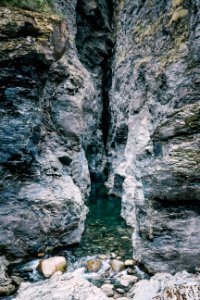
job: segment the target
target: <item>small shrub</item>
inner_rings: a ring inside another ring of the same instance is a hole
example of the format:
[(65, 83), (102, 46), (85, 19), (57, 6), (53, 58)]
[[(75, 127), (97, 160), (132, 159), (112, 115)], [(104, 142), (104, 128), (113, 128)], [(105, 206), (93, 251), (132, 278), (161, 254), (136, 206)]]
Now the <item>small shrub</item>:
[(53, 12), (53, 5), (51, 1), (49, 0), (11, 0), (0, 0), (0, 6), (7, 7), (16, 7), (24, 9), (31, 10), (39, 12)]
[(175, 9), (178, 7), (183, 5), (183, 0), (172, 0), (172, 7)]
[(171, 19), (169, 24), (174, 23), (172, 22), (176, 23), (180, 21), (182, 19), (188, 15), (188, 10), (181, 7), (180, 7), (176, 9), (172, 15)]

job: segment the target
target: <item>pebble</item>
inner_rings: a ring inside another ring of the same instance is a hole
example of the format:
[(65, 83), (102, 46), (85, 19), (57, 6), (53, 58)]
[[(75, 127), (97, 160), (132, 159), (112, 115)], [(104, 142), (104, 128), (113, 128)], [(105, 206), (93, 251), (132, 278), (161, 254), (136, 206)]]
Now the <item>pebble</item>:
[(122, 236), (121, 239), (125, 240), (129, 240), (129, 237), (127, 236)]
[(42, 253), (38, 253), (38, 257), (40, 258), (45, 256), (45, 253), (41, 252)]
[(3, 296), (7, 296), (12, 294), (12, 292), (13, 294), (16, 288), (13, 284), (8, 284), (10, 285), (0, 286), (0, 297)]
[(46, 278), (50, 277), (55, 273), (59, 271), (62, 272), (66, 271), (67, 267), (67, 263), (65, 257), (59, 256), (55, 257), (53, 257), (46, 259), (40, 261), (37, 267), (37, 270)]
[(120, 271), (124, 270), (125, 266), (124, 267), (124, 262), (123, 262), (119, 260), (115, 259), (110, 262), (110, 263), (113, 271), (116, 272), (122, 272)]
[(11, 276), (12, 281), (16, 286), (20, 286), (20, 284), (24, 281), (21, 277), (15, 276)]
[(116, 254), (112, 252), (111, 254), (111, 258), (114, 259), (118, 256)]
[(112, 297), (114, 294), (113, 290), (114, 286), (111, 284), (105, 284), (101, 286), (101, 290), (104, 292), (107, 297)]
[(108, 256), (103, 254), (99, 254), (98, 257), (99, 259), (104, 260), (108, 259)]
[(120, 294), (125, 294), (125, 291), (123, 289), (117, 288), (116, 291)]
[(134, 269), (129, 267), (127, 270), (127, 272), (130, 276), (131, 275), (135, 274), (135, 270)]
[(97, 260), (88, 260), (86, 264), (86, 268), (87, 272), (98, 272), (100, 269), (102, 265), (102, 261), (99, 259), (95, 259)]
[(121, 285), (125, 287), (127, 287), (137, 282), (138, 280), (139, 279), (135, 276), (131, 275), (124, 275), (122, 276), (118, 279)]
[(136, 260), (130, 259), (129, 259), (125, 261), (125, 266), (128, 267), (134, 266), (136, 262), (134, 261)]

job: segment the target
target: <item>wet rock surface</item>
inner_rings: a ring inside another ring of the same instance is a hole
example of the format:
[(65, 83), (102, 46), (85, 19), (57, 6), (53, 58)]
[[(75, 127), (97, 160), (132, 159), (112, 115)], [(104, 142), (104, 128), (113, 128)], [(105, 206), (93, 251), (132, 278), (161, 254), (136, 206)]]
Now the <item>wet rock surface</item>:
[(57, 256), (59, 257), (54, 257), (46, 259), (40, 261), (37, 267), (37, 269), (43, 276), (47, 278), (51, 277), (54, 273), (59, 272), (63, 273), (67, 268), (67, 263), (65, 258), (60, 256), (61, 257)]

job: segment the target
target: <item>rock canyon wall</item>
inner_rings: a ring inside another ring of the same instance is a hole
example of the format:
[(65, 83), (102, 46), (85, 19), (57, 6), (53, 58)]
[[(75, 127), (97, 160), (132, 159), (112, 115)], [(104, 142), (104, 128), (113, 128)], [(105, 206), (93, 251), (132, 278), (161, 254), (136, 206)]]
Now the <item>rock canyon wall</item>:
[(198, 247), (200, 219), (199, 214), (200, 187), (199, 182), (200, 177), (199, 126), (199, 91), (199, 50), (200, 40), (199, 29), (200, 5), (199, 1), (176, 0), (166, 1), (149, 0), (145, 1), (118, 1), (115, 13), (115, 20), (116, 40), (112, 71), (112, 85), (110, 96), (111, 125), (109, 135), (109, 159), (111, 170), (107, 185), (112, 193), (120, 193), (122, 197), (122, 215), (134, 229), (133, 241), (134, 255), (152, 273), (160, 270), (173, 272), (182, 269), (193, 270), (199, 263), (200, 252)]
[(198, 0), (118, 0), (114, 1), (98, 0), (59, 0), (54, 2), (54, 12), (46, 13), (8, 7), (0, 7), (0, 124), (0, 252), (9, 256), (22, 257), (80, 241), (87, 210), (84, 202), (89, 194), (91, 178), (105, 177), (108, 192), (122, 198), (122, 215), (134, 229), (133, 238), (134, 257), (151, 273), (162, 270), (173, 272), (186, 269), (192, 272), (199, 263), (200, 193), (199, 113), (200, 55), (200, 4)]

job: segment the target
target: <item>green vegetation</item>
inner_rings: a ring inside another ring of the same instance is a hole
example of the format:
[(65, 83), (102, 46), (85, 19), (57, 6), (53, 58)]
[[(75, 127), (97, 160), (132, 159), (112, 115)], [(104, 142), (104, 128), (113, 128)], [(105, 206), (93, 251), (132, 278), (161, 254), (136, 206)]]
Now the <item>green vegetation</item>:
[(141, 23), (137, 23), (135, 28), (134, 31), (134, 35), (136, 39), (137, 42), (141, 43), (147, 38), (154, 35), (160, 29), (163, 22), (163, 16), (160, 16), (159, 18), (147, 26)]
[(172, 7), (175, 9), (180, 6), (182, 6), (184, 1), (182, 0), (172, 0)]
[(40, 12), (52, 13), (53, 11), (53, 5), (51, 0), (0, 0), (0, 6), (12, 8), (13, 7), (15, 7), (30, 10)]
[(188, 10), (187, 10), (182, 7), (178, 7), (173, 13), (170, 21), (169, 24), (170, 26), (173, 22), (175, 23), (179, 22), (181, 19), (185, 18), (188, 14)]

